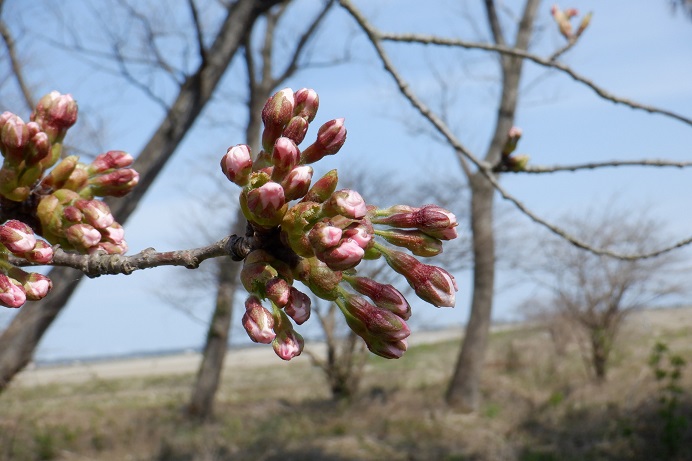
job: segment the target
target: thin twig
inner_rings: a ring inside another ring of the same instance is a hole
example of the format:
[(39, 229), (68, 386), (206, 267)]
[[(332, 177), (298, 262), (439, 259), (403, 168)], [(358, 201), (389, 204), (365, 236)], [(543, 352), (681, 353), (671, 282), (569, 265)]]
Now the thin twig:
[(0, 19), (0, 33), (7, 49), (14, 77), (20, 89), (25, 102), (30, 111), (33, 109), (35, 105), (32, 94), (28, 86), (16, 51), (14, 39), (9, 29), (4, 21)]
[(679, 161), (679, 162), (660, 159), (645, 159), (641, 160), (617, 160), (601, 162), (594, 162), (571, 165), (543, 166), (527, 166), (524, 170), (516, 173), (549, 173), (567, 171), (575, 171), (589, 169), (596, 169), (610, 167), (637, 166), (658, 167), (666, 167), (683, 168), (692, 166), (692, 161)]

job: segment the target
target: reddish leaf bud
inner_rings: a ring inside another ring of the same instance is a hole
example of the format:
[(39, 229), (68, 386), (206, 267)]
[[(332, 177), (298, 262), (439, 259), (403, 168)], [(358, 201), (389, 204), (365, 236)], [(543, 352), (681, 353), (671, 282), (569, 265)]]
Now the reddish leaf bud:
[(248, 183), (249, 176), (252, 171), (252, 164), (251, 151), (249, 146), (243, 144), (239, 144), (228, 148), (227, 153), (221, 158), (221, 168), (224, 174), (230, 181), (242, 187)]

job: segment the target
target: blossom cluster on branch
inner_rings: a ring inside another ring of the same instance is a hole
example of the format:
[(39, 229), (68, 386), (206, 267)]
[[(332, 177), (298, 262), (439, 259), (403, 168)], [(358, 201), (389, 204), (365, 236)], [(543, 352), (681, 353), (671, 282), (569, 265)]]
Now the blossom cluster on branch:
[(89, 164), (84, 164), (75, 156), (63, 157), (63, 141), (68, 130), (77, 121), (78, 107), (73, 97), (53, 91), (39, 100), (27, 123), (11, 111), (0, 114), (0, 151), (3, 157), (3, 163), (0, 169), (0, 211), (4, 224), (0, 226), (0, 304), (10, 307), (20, 307), (27, 300), (39, 300), (48, 293), (52, 285), (48, 278), (38, 273), (28, 273), (10, 263), (10, 255), (34, 264), (49, 264), (53, 256), (53, 245), (83, 253), (104, 252), (108, 254), (121, 254), (127, 251), (123, 228), (116, 222), (107, 205), (95, 197), (113, 196), (120, 197), (126, 194), (138, 183), (139, 175), (130, 166), (134, 160), (130, 155), (120, 151), (111, 151), (98, 156)]
[(292, 284), (297, 279), (318, 297), (335, 302), (343, 314), (349, 327), (362, 338), (373, 353), (388, 358), (398, 358), (405, 352), (410, 331), (406, 323), (411, 313), (410, 305), (399, 290), (390, 285), (357, 275), (356, 266), (363, 260), (383, 257), (389, 266), (404, 277), (420, 298), (436, 306), (454, 306), (457, 287), (453, 276), (443, 269), (422, 263), (414, 257), (387, 244), (404, 248), (417, 256), (430, 257), (442, 252), (442, 240), (455, 239), (457, 222), (454, 214), (433, 204), (417, 208), (401, 205), (380, 209), (365, 202), (358, 192), (347, 189), (337, 190), (338, 174), (334, 169), (312, 184), (312, 163), (338, 152), (347, 138), (343, 119), (330, 120), (319, 128), (315, 141), (303, 149), (299, 148), (318, 109), (319, 98), (313, 89), (284, 89), (269, 98), (263, 109), (262, 150), (253, 157), (248, 145), (231, 146), (221, 160), (222, 171), (230, 181), (242, 187), (239, 204), (250, 225), (249, 236), (255, 240), (254, 250), (244, 260), (240, 281), (249, 293), (242, 322), (250, 338), (255, 342), (271, 344), (279, 357), (288, 361), (302, 352), (304, 340), (294, 328), (310, 317), (310, 298)]

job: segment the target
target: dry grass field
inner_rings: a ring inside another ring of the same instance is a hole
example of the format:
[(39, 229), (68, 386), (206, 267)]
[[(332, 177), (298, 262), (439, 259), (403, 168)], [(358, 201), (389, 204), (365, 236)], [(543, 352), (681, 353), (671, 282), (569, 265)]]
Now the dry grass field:
[[(692, 308), (638, 312), (630, 317), (617, 342), (608, 381), (599, 385), (588, 378), (577, 344), (573, 342), (560, 355), (546, 332), (538, 327), (527, 326), (493, 333), (483, 382), (483, 404), (477, 415), (458, 414), (446, 408), (442, 399), (460, 343), (450, 339), (412, 346), (402, 360), (388, 361), (373, 357), (368, 363), (361, 394), (351, 402), (332, 402), (321, 373), (304, 358), (287, 363), (244, 356), (229, 357), (214, 420), (199, 426), (184, 420), (181, 410), (188, 397), (195, 367), (178, 369), (160, 367), (160, 373), (93, 374), (90, 378), (68, 378), (70, 370), (30, 371), (0, 396), (0, 460), (151, 460), (170, 461), (273, 460), (278, 461), (345, 460), (517, 460), (521, 461), (594, 460), (692, 460)], [(686, 358), (672, 416), (661, 413), (660, 398), (671, 394), (663, 389), (666, 380), (657, 381), (647, 361), (656, 341), (663, 341), (672, 352)]]

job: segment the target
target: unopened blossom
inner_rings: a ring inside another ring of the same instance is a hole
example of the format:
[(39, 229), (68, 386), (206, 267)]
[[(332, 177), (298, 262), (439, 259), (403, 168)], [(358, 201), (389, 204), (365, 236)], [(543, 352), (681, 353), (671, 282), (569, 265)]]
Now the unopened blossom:
[(291, 139), (297, 145), (301, 143), (304, 139), (307, 133), (309, 126), (309, 122), (304, 118), (300, 116), (293, 116), (289, 121), (282, 133), (281, 136)]
[(90, 178), (88, 182), (91, 192), (95, 196), (106, 197), (104, 196), (122, 197), (127, 194), (139, 183), (139, 173), (132, 169), (124, 168), (126, 169), (118, 169), (108, 173)]
[(379, 229), (374, 232), (393, 245), (405, 248), (412, 252), (415, 256), (429, 257), (436, 256), (442, 252), (442, 241), (436, 238), (432, 237), (421, 231), (417, 230), (389, 229)]
[(297, 165), (300, 159), (300, 152), (295, 142), (286, 137), (278, 137), (274, 144), (272, 152), (272, 162), (273, 166), (272, 175), (272, 180), (279, 182)]
[(245, 205), (249, 215), (245, 217), (252, 221), (256, 221), (266, 227), (273, 227), (282, 221), (286, 208), (286, 202), (283, 188), (277, 182), (269, 181), (261, 186), (251, 190), (244, 196), (244, 202), (241, 201), (241, 206)]
[(252, 171), (253, 160), (252, 160), (250, 147), (244, 144), (240, 144), (235, 146), (229, 147), (226, 153), (221, 160), (221, 169), (225, 176), (233, 183), (243, 186), (248, 182), (249, 176)]
[(47, 264), (51, 262), (53, 257), (53, 250), (51, 246), (46, 242), (42, 240), (37, 240), (35, 245), (33, 249), (29, 251), (24, 253), (23, 256), (27, 261), (38, 264)]
[(294, 109), (294, 115), (303, 118), (308, 122), (313, 122), (319, 107), (319, 98), (317, 92), (312, 89), (303, 88), (295, 92), (294, 97), (295, 106)]
[(284, 88), (269, 98), (264, 107), (261, 115), (264, 126), (264, 130), (262, 136), (262, 145), (265, 150), (270, 151), (278, 137), (280, 137), (283, 130), (293, 116), (294, 102), (294, 96), (293, 91), (289, 88)]
[(381, 224), (399, 228), (415, 228), (433, 237), (443, 240), (450, 240), (457, 237), (456, 227), (459, 225), (454, 214), (447, 210), (436, 205), (426, 205), (420, 208), (402, 207), (392, 207), (388, 209), (376, 210), (367, 213), (373, 224)]
[(335, 191), (323, 205), (323, 213), (327, 216), (333, 216), (340, 215), (352, 219), (359, 219), (365, 216), (367, 211), (367, 207), (361, 195), (356, 191), (349, 189), (344, 189), (339, 191)]
[(312, 247), (317, 251), (323, 251), (330, 248), (336, 247), (341, 242), (343, 231), (338, 227), (333, 225), (328, 219), (324, 219), (315, 224), (309, 232), (308, 234), (308, 238)]
[(415, 258), (402, 252), (391, 250), (378, 246), (390, 267), (405, 277), (410, 286), (414, 289), (418, 297), (438, 307), (453, 307), (455, 303), (455, 293), (458, 289), (454, 277), (444, 269), (434, 266), (423, 264)]
[(331, 269), (337, 271), (343, 271), (353, 268), (359, 264), (363, 258), (365, 251), (355, 240), (349, 238), (347, 239), (342, 239), (338, 246), (321, 251), (316, 251), (315, 256), (322, 261)]
[(102, 234), (103, 238), (114, 244), (121, 244), (124, 240), (124, 229), (119, 223), (115, 222), (110, 225), (106, 227), (99, 229), (99, 232)]
[(291, 287), (287, 281), (282, 278), (276, 277), (271, 279), (265, 284), (264, 291), (265, 296), (274, 303), (277, 307), (284, 307), (289, 302), (290, 290)]
[(400, 291), (390, 284), (382, 284), (368, 277), (348, 276), (343, 277), (357, 292), (370, 298), (377, 307), (388, 310), (399, 316), (404, 320), (409, 320), (411, 313), (411, 308), (408, 302)]
[(19, 164), (23, 159), (23, 151), (29, 140), (29, 130), (23, 120), (17, 115), (11, 114), (5, 120), (0, 132), (0, 144), (5, 159), (12, 164)]
[(294, 330), (287, 316), (283, 311), (279, 311), (278, 318), (275, 318), (275, 327), (276, 335), (272, 342), (273, 349), (280, 358), (287, 361), (301, 354), (304, 346), (304, 340), (302, 336)]
[(91, 225), (85, 224), (75, 224), (66, 229), (65, 235), (67, 239), (76, 249), (82, 250), (86, 250), (97, 245), (101, 240), (101, 233)]
[(254, 296), (249, 296), (245, 302), (246, 311), (242, 319), (242, 324), (251, 340), (259, 343), (268, 344), (272, 342), (276, 335), (273, 329), (274, 325), (274, 320), (272, 314), (265, 308), (261, 304), (260, 300)]
[(44, 275), (37, 273), (28, 273), (21, 269), (17, 268), (12, 268), (9, 273), (12, 279), (16, 280), (21, 286), (25, 294), (26, 300), (36, 301), (44, 298), (48, 294), (52, 287), (52, 281)]
[(410, 330), (404, 319), (388, 310), (380, 308), (372, 304), (361, 296), (355, 295), (347, 295), (344, 300), (343, 305), (344, 309), (351, 315), (362, 323), (369, 333), (382, 339), (388, 341), (396, 341), (404, 339), (410, 335)]
[(89, 224), (98, 229), (102, 229), (106, 228), (114, 223), (114, 218), (110, 211), (110, 209), (106, 203), (99, 200), (77, 200), (74, 206), (81, 211)]
[(305, 165), (301, 165), (292, 169), (281, 182), (281, 185), (284, 190), (285, 199), (288, 201), (294, 200), (304, 196), (309, 190), (313, 172), (312, 167)]
[(0, 274), (0, 304), (10, 308), (17, 308), (23, 305), (26, 301), (26, 294), (22, 287), (18, 286), (18, 282), (14, 281), (11, 278), (4, 274)]
[(8, 220), (5, 224), (0, 226), (0, 241), (10, 252), (17, 254), (17, 253), (21, 254), (32, 250), (36, 244), (36, 238), (32, 229), (26, 224), (17, 220)]
[(74, 156), (68, 156), (60, 160), (50, 172), (42, 181), (42, 185), (55, 189), (61, 189), (72, 173), (78, 164), (79, 158), (73, 155)]
[(87, 167), (90, 174), (94, 174), (103, 173), (109, 170), (123, 168), (131, 166), (135, 159), (129, 154), (123, 151), (113, 150), (97, 156)]
[(77, 120), (78, 112), (77, 104), (70, 94), (61, 94), (55, 90), (40, 99), (30, 120), (37, 122), (42, 125), (49, 125), (61, 130), (65, 130), (75, 124)]
[(345, 143), (347, 131), (344, 125), (344, 118), (334, 119), (323, 124), (318, 131), (317, 140), (311, 145), (304, 149), (301, 155), (301, 163), (306, 164), (313, 163), (323, 158), (324, 156), (336, 154)]
[(288, 303), (284, 306), (284, 310), (289, 317), (299, 326), (309, 319), (311, 312), (311, 302), (309, 297), (301, 291), (293, 287), (290, 287), (290, 293)]
[(321, 203), (325, 201), (333, 194), (336, 189), (338, 181), (338, 175), (337, 170), (331, 170), (313, 184), (303, 199), (306, 202), (314, 202)]

